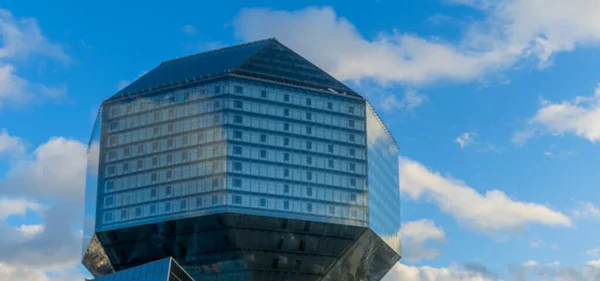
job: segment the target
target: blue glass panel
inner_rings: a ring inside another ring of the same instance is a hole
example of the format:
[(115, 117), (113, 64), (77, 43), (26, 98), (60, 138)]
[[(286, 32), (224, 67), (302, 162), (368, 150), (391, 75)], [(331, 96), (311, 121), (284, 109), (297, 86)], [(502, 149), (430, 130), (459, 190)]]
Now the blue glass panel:
[(367, 119), (368, 167), (369, 203), (369, 227), (385, 242), (400, 255), (401, 250), (400, 237), (400, 228), (401, 224), (399, 184), (398, 157), (398, 146), (372, 108), (369, 104), (366, 110)]

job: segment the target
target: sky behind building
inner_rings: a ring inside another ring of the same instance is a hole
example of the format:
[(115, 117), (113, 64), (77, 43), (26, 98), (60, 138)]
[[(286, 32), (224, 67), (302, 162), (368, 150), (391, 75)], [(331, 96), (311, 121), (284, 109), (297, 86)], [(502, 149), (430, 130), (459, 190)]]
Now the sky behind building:
[(120, 3), (112, 0), (99, 3), (29, 2), (7, 0), (0, 4), (0, 230), (5, 238), (0, 241), (0, 280), (13, 280), (14, 276), (25, 276), (24, 280), (80, 280), (85, 274), (79, 264), (85, 157), (86, 147), (100, 102), (165, 60), (233, 44), (274, 37), (368, 98), (399, 143), (404, 253), (402, 264), (392, 270), (387, 280), (538, 280), (545, 279), (595, 280), (599, 270), (600, 199), (598, 167), (600, 131), (600, 78), (595, 68), (599, 65), (600, 21), (595, 15), (600, 3), (594, 0), (560, 1), (494, 0), (359, 1), (334, 5), (317, 1), (283, 3), (279, 1), (211, 3), (210, 7), (192, 1), (169, 6), (155, 1)]

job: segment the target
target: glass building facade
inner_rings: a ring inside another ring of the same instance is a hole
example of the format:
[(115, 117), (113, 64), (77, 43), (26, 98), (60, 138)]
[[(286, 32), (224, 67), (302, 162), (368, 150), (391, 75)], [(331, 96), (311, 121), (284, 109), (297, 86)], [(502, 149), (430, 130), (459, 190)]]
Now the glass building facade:
[(84, 265), (97, 277), (171, 255), (197, 280), (337, 280), (351, 277), (377, 281), (400, 258), (400, 197), (398, 187), (398, 147), (374, 111), (365, 99), (275, 40), (268, 39), (165, 62), (103, 103), (89, 148), (84, 239)]
[(164, 258), (166, 259), (159, 260), (118, 272), (91, 280), (92, 281), (195, 281), (171, 258)]

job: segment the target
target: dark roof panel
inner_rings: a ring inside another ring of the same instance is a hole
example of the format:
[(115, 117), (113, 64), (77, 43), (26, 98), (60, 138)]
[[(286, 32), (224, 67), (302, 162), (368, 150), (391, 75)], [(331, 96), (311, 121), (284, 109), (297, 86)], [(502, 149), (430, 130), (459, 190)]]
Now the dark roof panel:
[(225, 73), (234, 73), (240, 75), (294, 84), (326, 90), (330, 89), (334, 92), (344, 92), (349, 94), (358, 95), (352, 90), (310, 62), (283, 45), (274, 39), (266, 39), (193, 55), (164, 62), (129, 85), (110, 98), (115, 99), (148, 91), (188, 82), (195, 81)]

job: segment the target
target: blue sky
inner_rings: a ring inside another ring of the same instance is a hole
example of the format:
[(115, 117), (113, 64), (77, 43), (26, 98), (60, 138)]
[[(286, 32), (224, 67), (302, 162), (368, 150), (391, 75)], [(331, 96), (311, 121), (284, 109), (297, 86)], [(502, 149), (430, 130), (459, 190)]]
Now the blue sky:
[(404, 257), (386, 278), (390, 280), (600, 280), (600, 173), (596, 172), (600, 161), (600, 75), (596, 69), (600, 62), (600, 21), (596, 15), (600, 5), (597, 0), (480, 0), (352, 1), (331, 3), (316, 1), (216, 1), (209, 8), (196, 0), (169, 6), (158, 1), (77, 3), (62, 1), (44, 2), (4, 0), (0, 5), (0, 233), (0, 280), (10, 280), (19, 275), (28, 280), (79, 280), (86, 274), (78, 264), (80, 225), (85, 169), (85, 149), (100, 102), (164, 60), (242, 42), (273, 36), (370, 99), (400, 145), (400, 163)]

